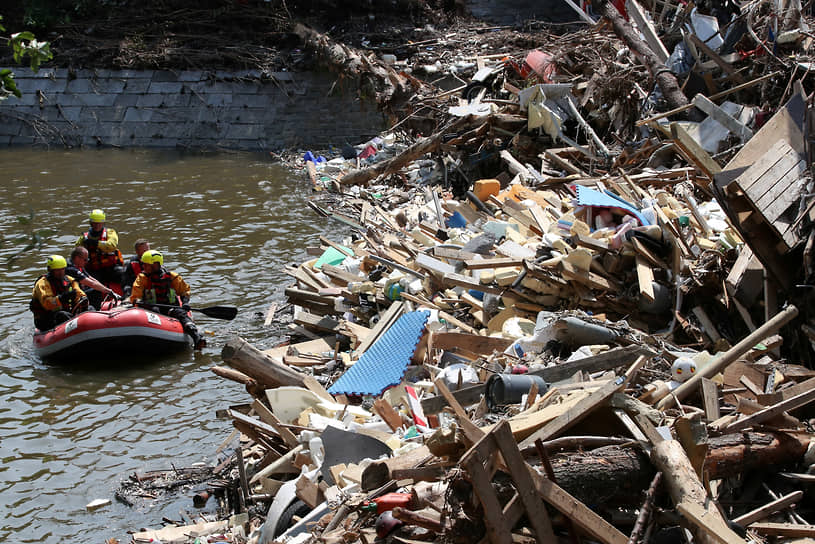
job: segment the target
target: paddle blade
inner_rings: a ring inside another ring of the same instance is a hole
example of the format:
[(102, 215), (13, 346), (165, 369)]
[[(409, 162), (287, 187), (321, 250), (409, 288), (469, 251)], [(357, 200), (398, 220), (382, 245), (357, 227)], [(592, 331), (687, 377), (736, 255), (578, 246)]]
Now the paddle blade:
[(214, 306), (200, 309), (192, 308), (192, 311), (200, 312), (210, 317), (219, 319), (230, 320), (234, 319), (236, 317), (238, 309), (232, 306)]

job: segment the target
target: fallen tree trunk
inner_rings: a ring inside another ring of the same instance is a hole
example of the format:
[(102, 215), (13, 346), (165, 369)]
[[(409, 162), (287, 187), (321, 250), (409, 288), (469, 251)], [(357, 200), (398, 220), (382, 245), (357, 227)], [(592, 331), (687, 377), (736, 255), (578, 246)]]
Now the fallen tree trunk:
[(638, 59), (646, 68), (659, 85), (670, 109), (686, 106), (690, 103), (683, 93), (674, 75), (665, 65), (641, 37), (637, 31), (623, 18), (611, 2), (607, 0), (601, 0), (597, 6), (599, 13), (610, 21), (616, 35), (625, 42)]
[(380, 176), (394, 173), (404, 166), (426, 154), (437, 150), (446, 135), (467, 129), (474, 126), (492, 125), (508, 130), (516, 130), (528, 123), (526, 118), (514, 115), (504, 114), (493, 114), (485, 117), (468, 116), (456, 119), (429, 137), (421, 139), (398, 155), (388, 160), (382, 161), (368, 168), (351, 171), (340, 179), (341, 185), (354, 185), (363, 184)]
[(364, 51), (358, 51), (334, 40), (328, 36), (298, 23), (293, 31), (305, 42), (305, 46), (315, 51), (323, 62), (340, 73), (342, 77), (349, 76), (358, 79), (359, 89), (363, 95), (373, 97), (380, 106), (393, 111), (419, 88), (430, 86), (394, 69), (378, 59), (369, 59)]
[[(643, 490), (647, 489), (656, 471), (647, 454), (637, 447), (607, 446), (587, 452), (572, 452), (552, 455), (551, 459), (557, 483), (571, 494), (588, 505), (617, 504), (640, 504)], [(727, 435), (709, 439), (708, 444), (709, 448), (705, 461), (705, 469), (711, 479), (717, 479), (771, 466), (795, 463), (801, 459), (809, 442), (809, 436), (780, 433), (751, 433)]]
[(304, 387), (306, 375), (279, 364), (243, 339), (237, 337), (230, 340), (224, 347), (221, 354), (223, 361), (257, 382), (263, 388), (272, 388), (282, 386), (297, 386)]

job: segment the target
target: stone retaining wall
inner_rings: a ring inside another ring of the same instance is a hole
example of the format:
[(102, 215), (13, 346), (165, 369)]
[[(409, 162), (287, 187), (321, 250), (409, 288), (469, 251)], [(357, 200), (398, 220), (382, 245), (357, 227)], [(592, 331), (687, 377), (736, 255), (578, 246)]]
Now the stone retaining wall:
[(296, 147), (319, 149), (367, 140), (385, 128), (385, 119), (373, 104), (359, 101), (354, 90), (343, 91), (333, 75), (325, 73), (300, 73), (278, 72), (262, 79), (258, 72), (235, 73), (192, 71), (185, 72), (42, 69), (35, 74), (24, 68), (14, 67), (15, 79), (24, 96), (0, 101), (0, 146), (17, 145), (159, 147), (178, 147), (196, 149), (217, 148), (262, 151)]

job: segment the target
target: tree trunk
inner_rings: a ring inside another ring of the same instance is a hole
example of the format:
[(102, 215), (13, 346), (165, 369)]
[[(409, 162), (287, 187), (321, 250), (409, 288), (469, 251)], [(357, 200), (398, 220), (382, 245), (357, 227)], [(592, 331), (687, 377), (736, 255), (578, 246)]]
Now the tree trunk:
[[(647, 489), (656, 471), (646, 454), (638, 447), (608, 446), (585, 452), (572, 452), (552, 455), (551, 459), (556, 479), (559, 485), (588, 505), (617, 504), (641, 504), (643, 490)], [(712, 480), (757, 469), (793, 463), (799, 461), (805, 452), (809, 441), (808, 436), (779, 433), (755, 433), (751, 432), (712, 438), (708, 441), (709, 448), (704, 467)]]
[(374, 98), (379, 106), (390, 111), (397, 110), (414, 92), (427, 84), (396, 70), (378, 59), (369, 59), (365, 52), (353, 49), (332, 39), (326, 35), (298, 23), (293, 31), (305, 41), (306, 47), (314, 50), (324, 63), (344, 76), (357, 78), (361, 95)]
[(256, 381), (263, 388), (271, 388), (288, 385), (305, 387), (305, 375), (278, 363), (241, 338), (236, 337), (229, 341), (222, 350), (221, 356), (225, 362)]
[(627, 44), (630, 49), (648, 70), (651, 76), (657, 81), (670, 109), (686, 106), (689, 102), (687, 98), (683, 93), (674, 75), (656, 55), (640, 36), (638, 32), (623, 18), (611, 2), (607, 0), (600, 0), (597, 5), (600, 14), (609, 19), (612, 24), (615, 34)]

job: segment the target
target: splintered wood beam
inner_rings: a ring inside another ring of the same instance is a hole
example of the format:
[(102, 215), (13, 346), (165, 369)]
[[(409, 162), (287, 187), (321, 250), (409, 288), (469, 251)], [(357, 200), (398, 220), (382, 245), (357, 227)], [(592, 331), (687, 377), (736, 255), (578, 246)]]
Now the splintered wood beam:
[(683, 515), (694, 527), (694, 534), (699, 542), (709, 544), (714, 542), (735, 543), (743, 544), (744, 540), (736, 536), (736, 540), (732, 540), (732, 536), (724, 530), (729, 529), (726, 521), (708, 494), (680, 443), (676, 440), (664, 440), (654, 445), (651, 455), (652, 461), (663, 474), (664, 482), (674, 503)]
[(803, 491), (798, 490), (781, 497), (753, 510), (731, 520), (741, 525), (746, 526), (765, 518), (790, 506), (800, 501), (804, 495)]
[(583, 419), (591, 413), (597, 407), (607, 402), (612, 395), (623, 388), (626, 383), (622, 380), (611, 380), (611, 381), (585, 398), (580, 401), (571, 408), (533, 433), (519, 444), (522, 449), (534, 445), (536, 440), (547, 440), (556, 436)]
[(733, 423), (721, 430), (724, 434), (737, 432), (772, 418), (789, 410), (799, 408), (815, 400), (815, 389), (813, 389), (766, 408)]

